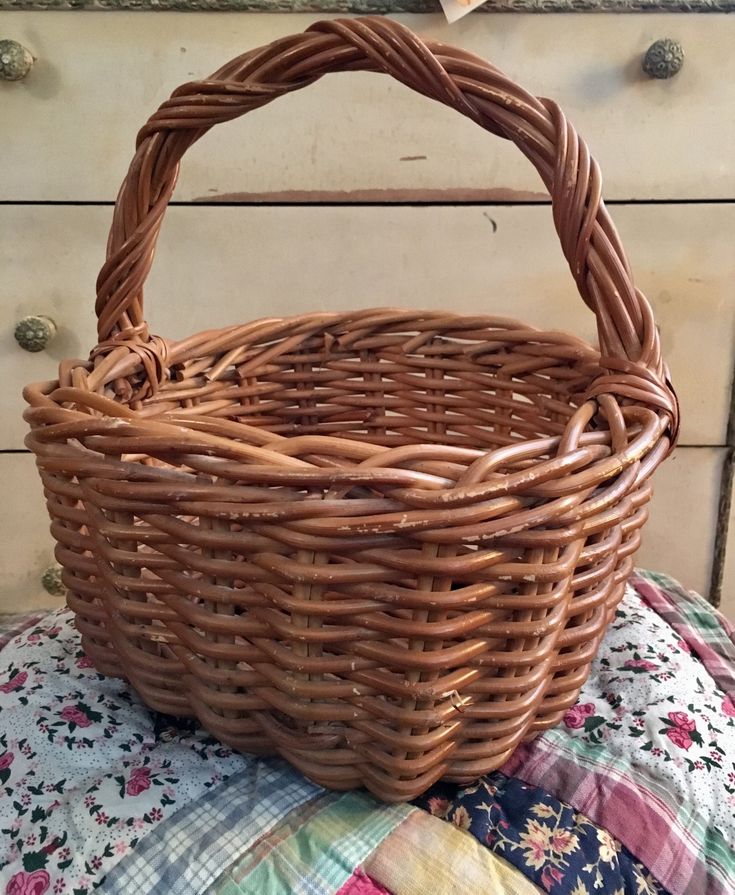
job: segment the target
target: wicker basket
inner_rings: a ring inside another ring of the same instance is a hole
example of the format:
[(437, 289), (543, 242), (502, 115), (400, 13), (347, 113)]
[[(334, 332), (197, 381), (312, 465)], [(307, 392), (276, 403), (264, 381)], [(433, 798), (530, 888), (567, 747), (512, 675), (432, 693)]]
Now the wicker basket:
[[(394, 21), (372, 18), (327, 21), (234, 60), (207, 80), (182, 86), (140, 131), (136, 154), (118, 198), (97, 294), (99, 343), (88, 361), (62, 362), (58, 380), (26, 387), (28, 444), (38, 460), (65, 582), (86, 650), (101, 673), (127, 677), (150, 707), (178, 716), (195, 716), (219, 739), (245, 752), (282, 755), (313, 780), (335, 789), (364, 786), (388, 802), (415, 797), (440, 777), (465, 783), (501, 765), (521, 741), (555, 724), (573, 703), (632, 567), (650, 495), (649, 477), (677, 441), (678, 413), (649, 304), (634, 284), (622, 247), (602, 201), (599, 169), (555, 102), (531, 96), (486, 62), (459, 49), (421, 40)], [(597, 317), (600, 352), (575, 337), (538, 330), (505, 318), (388, 309), (268, 319), (171, 341), (150, 335), (143, 317), (142, 290), (182, 154), (209, 129), (333, 71), (382, 71), (514, 142), (533, 163), (552, 197), (554, 222), (580, 294)]]

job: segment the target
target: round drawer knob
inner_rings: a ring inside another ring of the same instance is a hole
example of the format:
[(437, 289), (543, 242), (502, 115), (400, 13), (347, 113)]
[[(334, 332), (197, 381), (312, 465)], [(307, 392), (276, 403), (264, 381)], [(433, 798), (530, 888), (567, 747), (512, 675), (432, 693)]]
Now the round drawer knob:
[(65, 596), (66, 588), (62, 580), (62, 568), (58, 565), (52, 565), (44, 571), (41, 577), (41, 583), (44, 589), (51, 595), (57, 597)]
[(14, 336), (20, 347), (29, 352), (38, 352), (44, 350), (53, 339), (56, 334), (56, 324), (51, 318), (44, 316), (29, 316), (19, 321), (16, 325), (14, 332)]
[(15, 40), (0, 40), (0, 79), (14, 81), (24, 79), (33, 66), (34, 60), (30, 52)]
[(684, 64), (684, 53), (681, 44), (677, 41), (666, 38), (655, 41), (650, 47), (645, 54), (642, 64), (643, 71), (652, 78), (659, 79), (669, 79), (678, 73)]

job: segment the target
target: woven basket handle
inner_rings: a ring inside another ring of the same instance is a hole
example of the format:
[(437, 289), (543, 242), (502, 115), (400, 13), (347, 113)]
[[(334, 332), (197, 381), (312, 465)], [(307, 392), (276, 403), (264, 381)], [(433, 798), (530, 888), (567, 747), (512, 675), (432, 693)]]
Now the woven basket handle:
[(142, 289), (152, 262), (160, 226), (177, 178), (179, 162), (185, 151), (215, 124), (231, 120), (286, 93), (307, 86), (329, 72), (363, 70), (385, 72), (417, 92), (448, 105), (496, 135), (513, 141), (538, 171), (551, 197), (555, 227), (581, 297), (596, 315), (601, 353), (607, 375), (601, 378), (595, 390), (645, 401), (669, 412), (676, 430), (676, 402), (662, 358), (651, 306), (635, 286), (621, 242), (601, 198), (601, 179), (599, 166), (555, 102), (532, 96), (487, 62), (463, 50), (420, 39), (401, 24), (388, 19), (371, 17), (317, 22), (303, 33), (281, 39), (232, 60), (207, 80), (183, 85), (160, 107), (138, 134), (136, 153), (118, 196), (104, 264), (97, 281), (98, 346), (94, 353), (98, 357), (124, 345), (141, 354), (156, 353), (162, 341), (150, 338), (143, 316)]

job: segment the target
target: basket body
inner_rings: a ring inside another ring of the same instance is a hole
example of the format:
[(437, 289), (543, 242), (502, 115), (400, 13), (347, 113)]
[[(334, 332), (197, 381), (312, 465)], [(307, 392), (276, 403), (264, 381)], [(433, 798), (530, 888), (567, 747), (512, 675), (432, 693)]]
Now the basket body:
[[(492, 320), (381, 311), (347, 320), (299, 319), (287, 331), (307, 330), (300, 344), (273, 341), (267, 326), (263, 341), (226, 349), (229, 365), (212, 378), (217, 359), (192, 360), (132, 417), (81, 419), (71, 411), (28, 436), (43, 478), (59, 558), (86, 651), (103, 673), (127, 677), (150, 706), (173, 715), (195, 715), (221, 740), (245, 752), (280, 753), (310, 777), (333, 788), (367, 785), (384, 799), (410, 799), (439, 777), (466, 782), (501, 765), (520, 741), (557, 722), (572, 705), (629, 574), (650, 491), (640, 462), (602, 487), (583, 481), (590, 463), (613, 454), (609, 434), (584, 433), (565, 449), (565, 467), (556, 465), (560, 437), (598, 371), (599, 355), (578, 341)], [(247, 445), (251, 427), (263, 436), (258, 450)], [(267, 349), (268, 364), (248, 362)], [(30, 400), (43, 410), (39, 391)]]
[[(97, 298), (100, 341), (88, 360), (63, 362), (57, 380), (26, 387), (28, 446), (37, 458), (68, 595), (84, 644), (98, 671), (127, 678), (151, 708), (176, 716), (194, 716), (222, 741), (245, 752), (282, 755), (316, 782), (337, 789), (365, 786), (388, 802), (414, 798), (440, 778), (466, 783), (500, 766), (522, 741), (557, 723), (574, 702), (632, 568), (651, 491), (649, 477), (677, 440), (678, 413), (648, 302), (634, 287), (622, 248), (600, 197), (599, 174), (585, 147), (552, 102), (531, 97), (482, 60), (444, 46), (426, 44), (392, 21), (370, 19), (328, 22), (234, 61), (206, 81), (180, 88), (140, 132), (138, 150), (117, 203)], [(142, 289), (181, 154), (213, 123), (233, 117), (333, 70), (378, 67), (517, 143), (535, 164), (552, 194), (554, 221), (581, 295), (598, 317), (599, 350), (572, 336), (538, 330), (505, 318), (387, 309), (266, 320), (199, 334), (177, 343), (149, 335), (142, 314)]]

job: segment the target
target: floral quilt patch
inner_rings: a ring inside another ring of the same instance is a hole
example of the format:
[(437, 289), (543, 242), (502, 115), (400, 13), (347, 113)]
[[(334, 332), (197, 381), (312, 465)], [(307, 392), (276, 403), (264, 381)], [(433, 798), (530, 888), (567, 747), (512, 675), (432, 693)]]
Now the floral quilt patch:
[(583, 687), (577, 704), (567, 711), (562, 722), (567, 733), (616, 755), (625, 756), (656, 780), (666, 780), (679, 794), (680, 798), (699, 806), (701, 817), (710, 818), (729, 842), (735, 842), (735, 705), (730, 695), (720, 690), (690, 648), (658, 614), (629, 594), (622, 602), (604, 640), (592, 674)]
[(165, 717), (152, 715), (124, 682), (98, 675), (81, 649), (70, 611), (60, 610), (14, 638), (0, 655), (0, 891), (8, 895), (85, 895), (153, 827), (242, 767), (244, 760), (189, 723), (172, 728)]
[(551, 895), (662, 895), (665, 891), (640, 863), (607, 831), (598, 827), (582, 814), (539, 788), (497, 772), (482, 778), (477, 784), (455, 789), (439, 783), (417, 803), (435, 815), (443, 818), (468, 831), (491, 850), (519, 869), (526, 876)]

